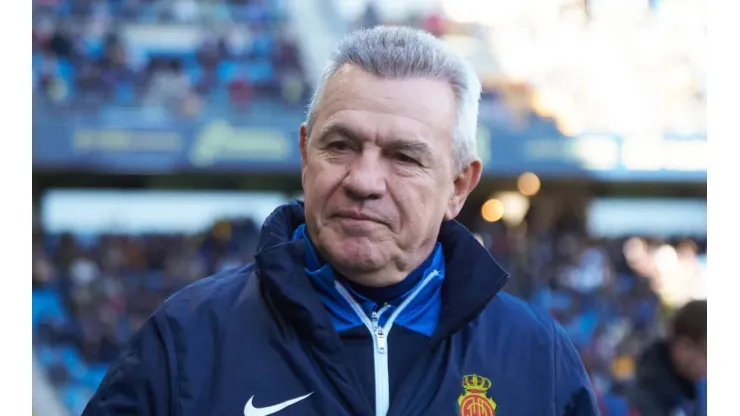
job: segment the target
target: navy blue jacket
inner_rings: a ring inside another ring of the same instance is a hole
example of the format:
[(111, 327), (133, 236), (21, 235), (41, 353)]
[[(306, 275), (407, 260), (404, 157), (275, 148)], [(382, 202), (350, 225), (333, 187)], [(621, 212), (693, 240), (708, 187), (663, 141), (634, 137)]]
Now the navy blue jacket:
[(330, 266), (319, 263), (301, 229), (304, 221), (302, 205), (295, 203), (278, 208), (264, 223), (256, 262), (238, 270), (224, 272), (198, 282), (171, 296), (147, 321), (113, 365), (85, 410), (85, 415), (185, 415), (189, 416), (338, 415), (449, 415), (480, 416), (507, 415), (598, 415), (596, 401), (580, 357), (564, 332), (548, 315), (501, 291), (509, 276), (463, 226), (453, 221), (442, 223), (437, 248), (422, 268), (420, 280), (398, 299), (379, 306), (359, 295), (332, 272)]

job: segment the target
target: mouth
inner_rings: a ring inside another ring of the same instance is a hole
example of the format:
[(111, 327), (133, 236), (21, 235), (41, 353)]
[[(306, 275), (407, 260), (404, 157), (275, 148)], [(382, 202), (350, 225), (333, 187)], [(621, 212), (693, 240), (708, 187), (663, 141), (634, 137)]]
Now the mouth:
[(385, 223), (381, 220), (376, 217), (365, 214), (360, 212), (352, 211), (344, 211), (336, 214), (335, 213), (335, 217), (341, 219), (357, 221), (372, 222), (385, 225)]

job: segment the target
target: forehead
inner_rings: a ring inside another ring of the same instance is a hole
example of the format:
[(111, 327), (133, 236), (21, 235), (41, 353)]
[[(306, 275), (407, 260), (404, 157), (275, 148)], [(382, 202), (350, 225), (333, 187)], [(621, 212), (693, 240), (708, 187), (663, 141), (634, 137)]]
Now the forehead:
[(451, 87), (443, 81), (429, 78), (385, 79), (375, 76), (353, 65), (346, 65), (337, 71), (326, 84), (315, 119), (315, 126), (318, 132), (334, 125), (340, 125), (365, 138), (383, 140), (398, 138), (407, 140), (411, 139), (440, 142), (451, 142), (456, 116), (455, 97)]

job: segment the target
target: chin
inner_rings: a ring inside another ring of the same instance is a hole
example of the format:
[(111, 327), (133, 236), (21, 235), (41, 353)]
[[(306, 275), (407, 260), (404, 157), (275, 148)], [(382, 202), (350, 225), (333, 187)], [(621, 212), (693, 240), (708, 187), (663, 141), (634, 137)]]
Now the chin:
[(385, 266), (388, 262), (382, 252), (381, 248), (378, 244), (365, 237), (346, 237), (333, 239), (325, 245), (328, 256), (331, 260), (332, 265), (340, 269), (348, 269), (363, 273), (375, 271)]

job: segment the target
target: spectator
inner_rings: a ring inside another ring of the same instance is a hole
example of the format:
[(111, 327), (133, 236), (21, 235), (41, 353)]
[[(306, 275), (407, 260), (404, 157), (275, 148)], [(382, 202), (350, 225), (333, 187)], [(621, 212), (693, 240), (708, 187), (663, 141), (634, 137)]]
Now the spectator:
[(173, 0), (171, 7), (173, 17), (176, 22), (181, 23), (189, 23), (187, 24), (197, 23), (200, 19), (200, 8), (198, 2), (195, 0)]
[[(104, 108), (111, 105), (132, 105), (137, 99), (146, 106), (168, 110), (177, 115), (196, 116), (203, 106), (216, 101), (233, 87), (237, 88), (239, 104), (267, 96), (294, 100), (300, 96), (301, 83), (294, 79), (296, 75), (303, 77), (298, 50), (294, 42), (284, 35), (285, 29), (273, 1), (252, 0), (242, 1), (211, 0), (204, 2), (193, 0), (122, 0), (117, 2), (81, 0), (70, 3), (47, 2), (35, 4), (36, 18), (33, 29), (32, 46), (34, 54), (34, 94), (46, 104), (71, 104), (70, 111)], [(121, 38), (115, 35), (107, 36), (100, 46), (100, 33), (116, 33), (115, 22), (143, 22), (148, 31), (157, 28), (151, 23), (174, 22), (189, 23), (195, 31), (200, 24), (235, 20), (248, 23), (231, 27), (228, 31), (233, 51), (222, 36), (208, 36), (195, 51), (184, 50), (176, 37), (163, 37), (160, 57), (149, 55), (150, 45), (141, 45), (141, 36)], [(260, 61), (248, 63), (258, 69), (259, 85), (251, 85), (248, 101), (244, 82), (251, 84), (248, 77), (230, 87), (232, 60), (242, 58)], [(70, 14), (47, 18), (49, 11), (66, 13), (67, 8)], [(279, 87), (283, 78), (288, 79), (286, 92)], [(167, 51), (169, 41), (174, 49)], [(192, 55), (196, 56), (195, 62), (190, 60)], [(68, 18), (76, 19), (73, 25)]]
[(303, 78), (298, 72), (286, 72), (281, 75), (280, 82), (283, 100), (287, 103), (293, 105), (300, 104), (303, 100), (307, 89)]
[(218, 87), (219, 83), (218, 77), (215, 69), (204, 68), (200, 77), (196, 83), (195, 88), (195, 92), (202, 96), (208, 96)]
[(236, 77), (229, 83), (228, 87), (231, 103), (239, 109), (244, 110), (248, 108), (252, 97), (252, 87), (246, 75), (245, 74), (241, 74)]
[[(511, 265), (515, 265), (517, 279), (504, 288), (508, 291), (520, 291), (533, 303), (545, 308), (565, 326), (578, 346), (594, 384), (599, 391), (605, 416), (620, 415), (627, 405), (626, 398), (636, 374), (639, 382), (643, 370), (637, 357), (658, 331), (661, 320), (660, 302), (649, 281), (632, 268), (621, 250), (625, 240), (590, 240), (580, 233), (577, 214), (567, 211), (568, 221), (558, 221), (564, 234), (540, 232), (538, 227), (530, 227), (530, 235), (523, 239), (500, 222), (482, 233), (484, 241), (498, 257), (502, 254)], [(40, 235), (36, 235), (33, 250), (33, 286), (35, 290), (56, 290), (62, 299), (68, 299), (76, 324), (71, 326), (56, 318), (42, 321), (34, 339), (46, 345), (75, 345), (88, 363), (105, 362), (165, 297), (196, 279), (220, 270), (237, 267), (252, 260), (258, 228), (252, 221), (221, 221), (204, 237), (189, 240), (183, 236), (107, 236), (99, 238), (89, 251), (84, 252), (72, 234), (61, 236), (59, 244), (49, 245), (53, 250), (47, 253)], [(678, 246), (689, 267), (694, 267), (689, 254), (705, 251), (705, 244), (682, 242)], [(70, 378), (60, 378), (63, 385), (75, 382)], [(529, 213), (527, 221), (534, 221), (537, 213)], [(650, 244), (645, 242), (644, 252), (650, 252)], [(53, 371), (66, 370), (63, 364)], [(686, 332), (677, 328), (674, 333)]]
[(707, 377), (707, 305), (706, 301), (691, 301), (678, 311), (673, 319), (668, 337), (655, 343), (648, 348), (638, 362), (636, 383), (631, 388), (629, 398), (632, 405), (642, 415), (672, 415), (677, 413), (690, 414), (696, 411), (698, 395), (696, 390)]
[(209, 36), (198, 49), (196, 54), (198, 62), (205, 71), (214, 71), (218, 65), (223, 59), (227, 58), (229, 54), (228, 48), (224, 40), (215, 36)]
[(444, 15), (439, 13), (431, 13), (427, 16), (426, 16), (423, 22), (423, 29), (435, 36), (439, 37), (443, 36), (446, 32), (446, 20)]
[(156, 68), (150, 83), (147, 96), (147, 103), (154, 105), (158, 105), (175, 108), (191, 95), (191, 87), (189, 79), (183, 70), (182, 62), (178, 59), (171, 59), (160, 68)]
[(367, 28), (373, 27), (381, 23), (380, 12), (379, 14), (378, 8), (374, 1), (370, 1), (367, 5), (361, 19), (361, 26)]

